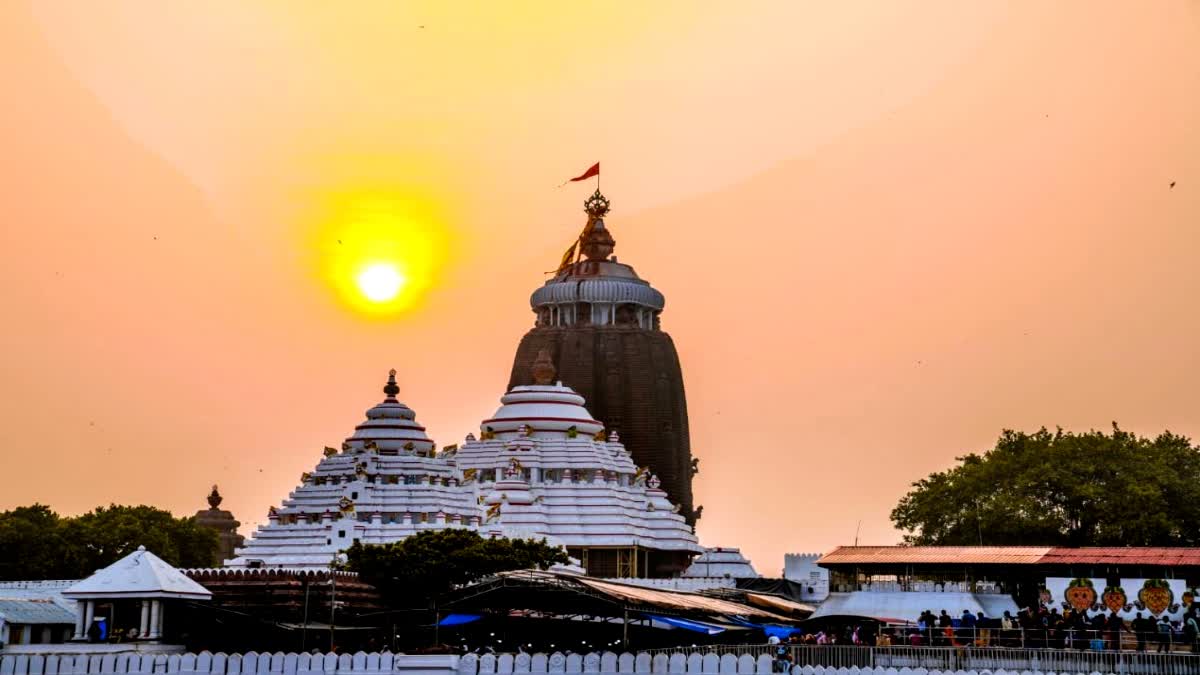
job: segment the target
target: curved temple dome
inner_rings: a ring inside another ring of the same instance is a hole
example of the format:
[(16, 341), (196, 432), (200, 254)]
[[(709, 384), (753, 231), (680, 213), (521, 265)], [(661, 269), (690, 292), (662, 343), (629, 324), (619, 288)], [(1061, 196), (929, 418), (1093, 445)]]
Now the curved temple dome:
[(415, 412), (396, 399), (399, 389), (395, 378), (396, 372), (393, 368), (389, 373), (389, 378), (383, 390), (387, 397), (381, 402), (366, 412), (366, 421), (356, 427), (353, 435), (346, 439), (346, 444), (352, 449), (361, 449), (372, 443), (383, 454), (395, 454), (402, 450), (414, 451), (422, 455), (429, 455), (434, 450), (434, 443), (426, 434), (425, 428), (415, 422)]
[(530, 303), (536, 317), (534, 326), (522, 339), (516, 351), (509, 384), (514, 392), (534, 383), (531, 376), (533, 362), (543, 351), (557, 368), (559, 379), (585, 397), (596, 419), (608, 428), (620, 431), (636, 463), (650, 467), (662, 480), (664, 488), (690, 523), (700, 516), (692, 501), (692, 477), (699, 470), (691, 455), (686, 400), (679, 358), (671, 337), (660, 328), (660, 315), (666, 303), (663, 295), (612, 254), (616, 243), (604, 220), (610, 204), (598, 191), (585, 204), (588, 220), (578, 240), (568, 251), (555, 275), (532, 293)]

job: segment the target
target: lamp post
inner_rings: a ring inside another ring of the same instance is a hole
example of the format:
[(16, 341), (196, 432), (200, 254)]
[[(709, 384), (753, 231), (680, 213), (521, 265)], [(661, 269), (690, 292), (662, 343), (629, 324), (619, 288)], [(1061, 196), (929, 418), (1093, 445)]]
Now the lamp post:
[(333, 653), (335, 649), (335, 615), (337, 603), (336, 598), (336, 571), (331, 571), (330, 586), (331, 590), (330, 609), (330, 626), (329, 631), (330, 653)]

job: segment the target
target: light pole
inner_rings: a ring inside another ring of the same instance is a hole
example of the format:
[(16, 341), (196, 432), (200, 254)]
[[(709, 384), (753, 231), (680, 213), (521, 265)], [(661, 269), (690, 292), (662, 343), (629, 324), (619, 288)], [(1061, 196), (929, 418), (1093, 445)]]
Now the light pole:
[(330, 610), (330, 626), (329, 631), (330, 653), (333, 653), (335, 649), (335, 615), (337, 603), (336, 600), (336, 571), (331, 571), (330, 585), (331, 589)]

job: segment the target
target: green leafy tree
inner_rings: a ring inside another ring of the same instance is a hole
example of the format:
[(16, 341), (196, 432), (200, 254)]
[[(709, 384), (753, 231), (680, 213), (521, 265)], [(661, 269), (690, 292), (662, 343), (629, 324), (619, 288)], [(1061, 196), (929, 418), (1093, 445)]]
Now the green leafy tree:
[(177, 518), (167, 511), (147, 506), (118, 506), (100, 507), (77, 518), (61, 518), (46, 506), (34, 505), (0, 513), (0, 579), (12, 580), (57, 578), (62, 579), (83, 578), (123, 557), (142, 545), (172, 565), (183, 567), (206, 567), (214, 564), (219, 546), (216, 532), (198, 525), (193, 518)]
[(1022, 545), (1195, 546), (1200, 544), (1200, 450), (1186, 438), (1166, 432), (1150, 440), (1121, 430), (1114, 422), (1111, 434), (1096, 431), (1080, 434), (1042, 429), (1033, 434), (1004, 430), (992, 451), (958, 457), (959, 465), (916, 482), (891, 513), (892, 522), (906, 533), (906, 543), (938, 545)]
[(395, 543), (383, 545), (363, 545), (357, 542), (347, 551), (347, 565), (350, 570), (358, 572), (362, 578), (376, 586), (394, 606), (426, 606), (430, 600), (454, 588), (503, 571), (526, 569), (546, 569), (555, 564), (564, 564), (569, 561), (564, 550), (547, 544), (545, 540), (489, 539), (469, 530), (450, 529), (423, 532)]
[(214, 564), (218, 543), (215, 531), (199, 526), (193, 518), (177, 518), (167, 511), (149, 506), (130, 506), (110, 505), (64, 522), (66, 537), (76, 544), (70, 551), (75, 557), (72, 562), (86, 575), (132, 552), (141, 544), (166, 562), (179, 567), (208, 567)]
[(0, 513), (0, 580), (16, 580), (73, 578), (64, 557), (66, 545), (62, 537), (59, 516), (46, 505), (35, 504)]

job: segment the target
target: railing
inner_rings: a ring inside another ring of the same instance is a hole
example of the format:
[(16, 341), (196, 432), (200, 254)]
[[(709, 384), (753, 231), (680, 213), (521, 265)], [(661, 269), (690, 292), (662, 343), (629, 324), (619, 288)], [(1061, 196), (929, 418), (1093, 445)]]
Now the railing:
[[(930, 671), (1010, 671), (1092, 673), (1186, 675), (1200, 675), (1200, 656), (1181, 652), (1091, 651), (986, 647), (913, 647), (903, 646), (871, 647), (848, 645), (714, 645), (697, 647), (643, 650), (652, 656), (696, 653), (738, 657), (745, 655), (755, 658), (768, 654), (775, 663), (775, 672), (793, 672), (806, 666), (830, 668), (923, 669)], [(778, 654), (782, 646), (786, 656)]]
[(1081, 652), (987, 648), (808, 646), (784, 646), (785, 657), (778, 656), (778, 644), (650, 650), (619, 654), (611, 652), (532, 654), (405, 655), (386, 653), (324, 654), (266, 653), (134, 654), (18, 655), (0, 654), (0, 675), (527, 675), (770, 675), (777, 672), (792, 675), (829, 674), (832, 669), (855, 669), (861, 674), (895, 675), (907, 668), (930, 675), (975, 672), (996, 675), (1023, 675), (1047, 673), (1099, 673), (1106, 675), (1200, 675), (1200, 657), (1184, 654), (1112, 652)]

